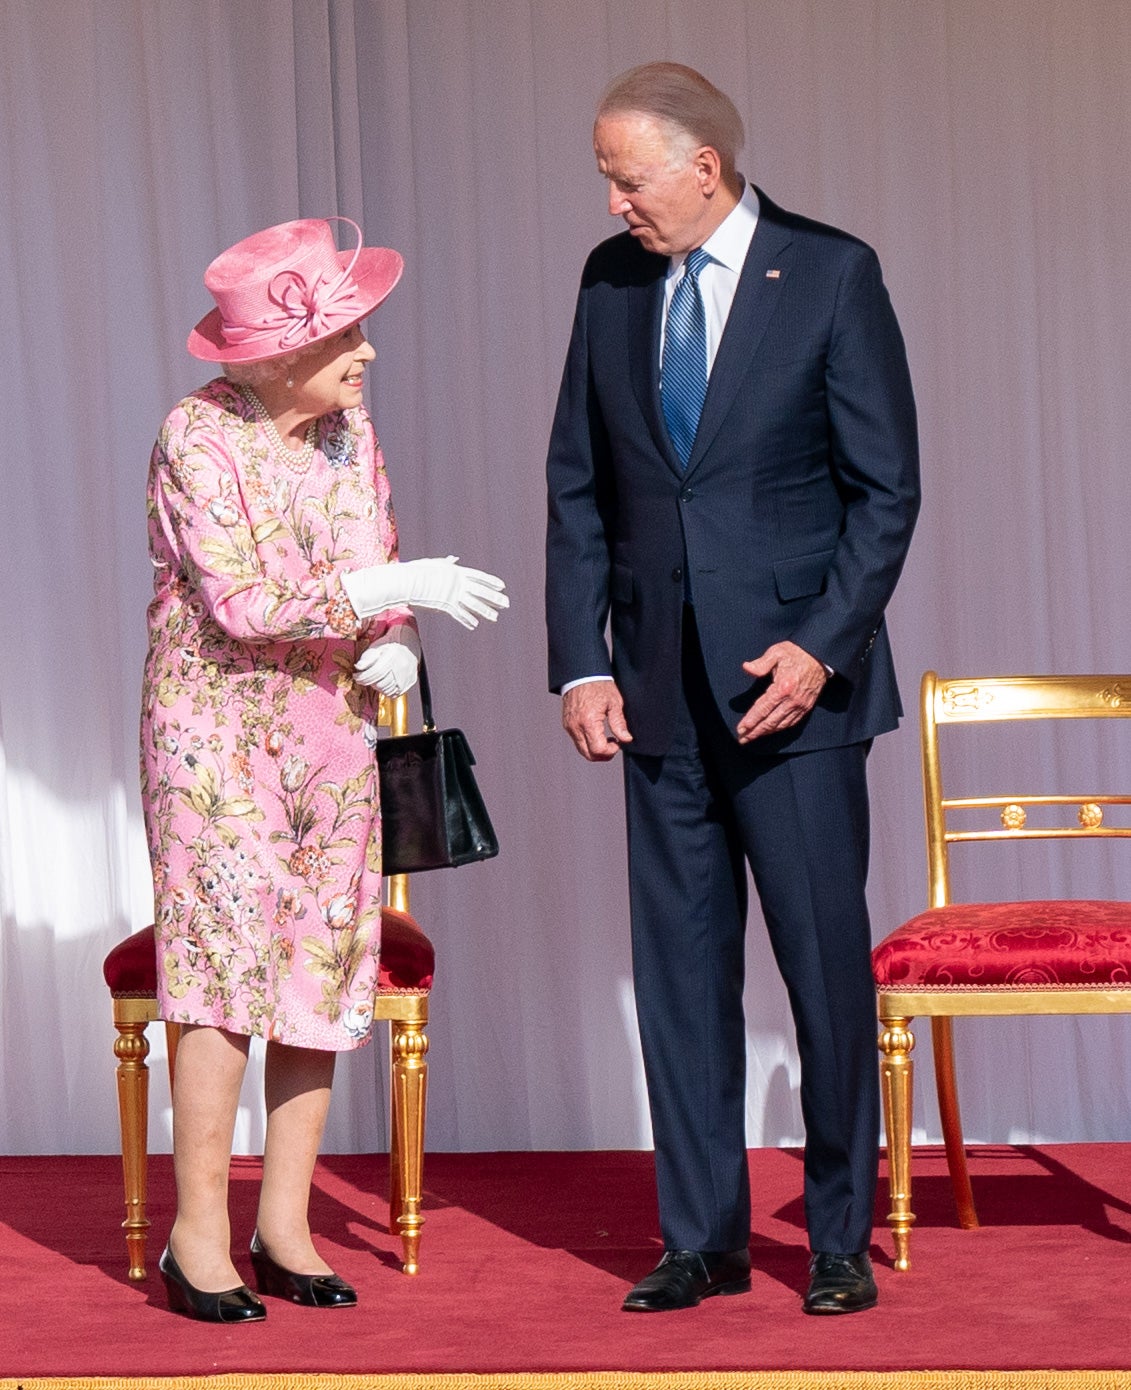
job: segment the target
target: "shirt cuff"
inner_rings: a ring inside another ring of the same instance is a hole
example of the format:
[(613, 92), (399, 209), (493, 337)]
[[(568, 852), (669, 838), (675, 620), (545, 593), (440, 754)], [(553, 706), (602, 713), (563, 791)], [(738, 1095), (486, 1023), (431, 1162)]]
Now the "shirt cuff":
[(576, 679), (568, 682), (562, 685), (560, 693), (564, 696), (568, 691), (583, 684), (599, 681), (613, 681), (612, 675), (594, 675)]

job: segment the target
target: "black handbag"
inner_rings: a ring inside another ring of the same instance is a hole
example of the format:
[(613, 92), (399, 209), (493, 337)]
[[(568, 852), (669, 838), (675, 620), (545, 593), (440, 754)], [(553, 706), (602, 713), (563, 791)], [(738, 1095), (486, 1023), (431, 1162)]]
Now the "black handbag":
[(493, 857), (498, 853), (498, 842), (473, 772), (475, 760), (465, 736), (460, 729), (436, 730), (426, 664), (422, 655), (419, 668), (419, 685), (424, 730), (417, 734), (379, 738), (376, 751), (380, 788), (383, 874), (390, 875), (457, 866)]

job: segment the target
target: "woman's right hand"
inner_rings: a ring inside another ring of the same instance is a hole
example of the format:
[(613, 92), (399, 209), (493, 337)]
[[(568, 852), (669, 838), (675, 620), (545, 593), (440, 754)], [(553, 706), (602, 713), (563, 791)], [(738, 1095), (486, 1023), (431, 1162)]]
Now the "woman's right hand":
[(358, 684), (377, 688), (384, 695), (394, 698), (409, 691), (417, 682), (421, 652), (419, 640), (415, 632), (406, 625), (397, 625), (370, 644), (360, 656), (353, 670), (354, 681)]
[(372, 566), (342, 575), (342, 584), (359, 618), (365, 619), (383, 611), (407, 605), (445, 612), (470, 630), (475, 628), (481, 618), (494, 623), (499, 611), (509, 606), (504, 581), (490, 574), (459, 565), (455, 556), (450, 556)]

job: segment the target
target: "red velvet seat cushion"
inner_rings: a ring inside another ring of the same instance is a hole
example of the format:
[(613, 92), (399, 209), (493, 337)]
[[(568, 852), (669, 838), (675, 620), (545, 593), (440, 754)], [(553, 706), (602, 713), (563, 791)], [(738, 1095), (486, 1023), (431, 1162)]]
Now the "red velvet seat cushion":
[(153, 997), (156, 993), (156, 963), (154, 927), (150, 925), (136, 932), (113, 947), (104, 960), (102, 972), (113, 997)]
[[(411, 915), (386, 907), (382, 911), (382, 939), (379, 978), (379, 993), (388, 993), (429, 991), (434, 977), (434, 947)], [(156, 993), (156, 954), (154, 928), (148, 925), (112, 947), (103, 964), (104, 977), (113, 997), (153, 997)]]
[(431, 942), (411, 915), (387, 907), (382, 909), (382, 927), (379, 994), (405, 991), (426, 991), (430, 989), (434, 978), (434, 949)]
[(958, 904), (929, 910), (904, 923), (874, 948), (873, 975), (879, 988), (958, 990), (980, 989), (1131, 988), (1131, 902), (1086, 900)]

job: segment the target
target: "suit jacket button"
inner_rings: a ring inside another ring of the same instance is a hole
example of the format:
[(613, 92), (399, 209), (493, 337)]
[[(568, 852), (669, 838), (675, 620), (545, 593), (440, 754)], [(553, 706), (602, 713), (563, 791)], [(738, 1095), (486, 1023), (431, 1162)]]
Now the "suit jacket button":
[(672, 580), (678, 583), (683, 579), (683, 570), (679, 567), (675, 567), (672, 572)]
[(694, 493), (692, 489), (686, 488), (680, 495), (680, 500), (686, 502), (692, 500)]

